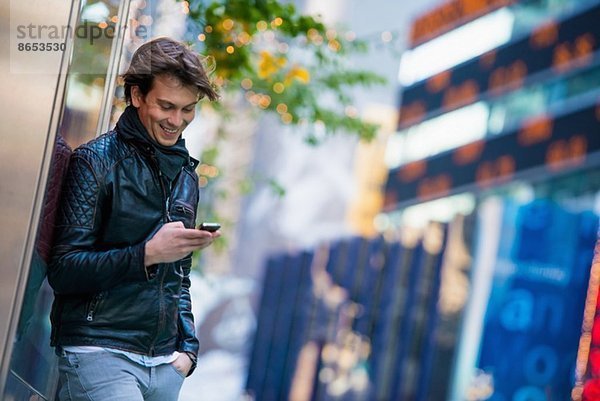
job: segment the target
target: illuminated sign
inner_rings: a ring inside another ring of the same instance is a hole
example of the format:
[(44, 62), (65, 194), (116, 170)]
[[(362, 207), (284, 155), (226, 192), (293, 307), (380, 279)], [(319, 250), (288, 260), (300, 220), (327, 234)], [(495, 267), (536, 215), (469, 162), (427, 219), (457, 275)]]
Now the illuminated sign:
[[(398, 80), (401, 85), (406, 87), (433, 76), (499, 47), (509, 42), (513, 36), (515, 17), (509, 8), (502, 8), (450, 31), (439, 37), (424, 43), (411, 50), (407, 50), (402, 54), (398, 74)], [(443, 80), (443, 76), (439, 80)]]
[(442, 34), (457, 26), (465, 23), (499, 8), (512, 4), (516, 0), (451, 0), (416, 19), (412, 26), (410, 34), (410, 45), (413, 47), (427, 40), (429, 40)]
[(426, 158), (469, 143), (484, 138), (488, 130), (488, 122), (490, 114), (488, 105), (484, 102), (478, 102), (462, 108), (430, 119), (391, 136), (388, 141), (385, 156), (385, 161), (389, 170), (410, 162)]
[(518, 130), (485, 141), (481, 140), (431, 158), (410, 163), (390, 171), (386, 185), (384, 211), (394, 210), (400, 204), (406, 205), (442, 197), (472, 187), (476, 189), (486, 189), (509, 182), (518, 174), (534, 168), (543, 168), (545, 173), (554, 174), (580, 168), (590, 162), (594, 153), (595, 160), (600, 154), (600, 140), (600, 104), (554, 118), (544, 115), (527, 120)]
[(494, 96), (521, 87), (528, 76), (548, 69), (557, 75), (569, 70), (589, 65), (593, 60), (593, 55), (600, 47), (600, 5), (596, 5), (582, 13), (559, 23), (555, 21), (548, 22), (537, 28), (528, 36), (511, 44), (498, 48), (466, 62), (454, 69), (443, 72), (426, 80), (405, 88), (402, 95), (402, 105), (399, 116), (399, 128), (404, 128), (421, 121), (429, 112), (440, 109), (447, 111), (455, 109), (476, 101), (486, 92)]

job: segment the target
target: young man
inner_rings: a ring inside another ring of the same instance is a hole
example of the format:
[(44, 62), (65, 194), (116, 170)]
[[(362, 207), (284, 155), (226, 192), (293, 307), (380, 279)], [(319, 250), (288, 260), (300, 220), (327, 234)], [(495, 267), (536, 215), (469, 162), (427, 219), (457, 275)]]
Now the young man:
[(195, 229), (198, 198), (198, 179), (195, 171), (198, 161), (190, 157), (181, 134), (194, 117), (197, 102), (204, 97), (215, 100), (217, 96), (197, 55), (178, 42), (164, 37), (142, 45), (136, 52), (124, 77), (126, 99), (129, 104), (113, 130), (80, 147), (73, 153), (63, 188), (62, 202), (58, 215), (56, 241), (47, 277), (56, 294), (52, 312), (52, 344), (59, 354), (60, 400), (168, 401), (177, 399), (184, 378), (194, 370), (199, 345), (195, 336), (189, 289), (190, 283), (191, 252), (209, 246), (219, 234)]

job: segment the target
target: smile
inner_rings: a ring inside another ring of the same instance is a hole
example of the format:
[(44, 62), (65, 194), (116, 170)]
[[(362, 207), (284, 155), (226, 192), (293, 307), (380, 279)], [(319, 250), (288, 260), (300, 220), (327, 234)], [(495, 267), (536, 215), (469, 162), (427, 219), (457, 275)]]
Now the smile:
[(170, 134), (174, 134), (178, 132), (180, 130), (177, 128), (173, 129), (169, 129), (165, 127), (162, 125), (159, 126), (167, 133)]

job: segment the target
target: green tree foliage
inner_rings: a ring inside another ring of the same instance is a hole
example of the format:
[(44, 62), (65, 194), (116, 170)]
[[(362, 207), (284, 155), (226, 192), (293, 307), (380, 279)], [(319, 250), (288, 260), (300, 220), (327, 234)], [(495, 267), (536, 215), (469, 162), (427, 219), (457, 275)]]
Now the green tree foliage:
[(190, 0), (180, 2), (188, 16), (187, 40), (194, 44), (200, 51), (214, 61), (216, 82), (225, 93), (242, 91), (246, 102), (259, 110), (276, 113), (283, 123), (306, 127), (306, 141), (315, 144), (319, 141), (313, 133), (315, 126), (324, 128), (325, 133), (345, 132), (358, 135), (361, 139), (370, 140), (375, 136), (377, 127), (360, 119), (352, 103), (351, 90), (359, 86), (369, 86), (386, 82), (383, 78), (371, 72), (353, 69), (349, 62), (350, 56), (368, 52), (368, 43), (355, 38), (351, 32), (342, 33), (320, 22), (318, 18), (298, 13), (293, 4), (285, 4), (276, 0)]

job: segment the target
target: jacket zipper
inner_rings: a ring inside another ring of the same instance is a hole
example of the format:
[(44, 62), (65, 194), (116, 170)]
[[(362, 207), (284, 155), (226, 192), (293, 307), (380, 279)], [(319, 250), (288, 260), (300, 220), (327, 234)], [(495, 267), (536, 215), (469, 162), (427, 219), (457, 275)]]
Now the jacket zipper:
[(103, 296), (103, 293), (99, 293), (94, 297), (90, 303), (86, 319), (89, 322), (93, 321), (95, 311), (97, 306), (99, 302)]
[[(162, 269), (160, 282), (158, 286), (159, 295), (158, 298), (159, 305), (158, 322), (156, 334), (149, 348), (149, 355), (154, 356), (155, 352), (154, 345), (164, 325), (165, 317), (164, 304), (163, 285), (166, 269)], [(159, 181), (163, 195), (164, 203), (164, 208), (163, 221), (166, 223), (171, 221), (170, 210), (170, 199), (172, 188), (172, 183), (169, 179), (169, 191), (166, 190), (163, 178), (163, 175), (156, 161), (156, 157), (153, 155), (152, 159), (154, 160), (158, 171)]]
[(163, 286), (166, 268), (165, 270), (164, 268), (160, 278), (160, 282), (158, 286), (158, 293), (159, 291), (158, 298), (158, 321), (157, 326), (156, 333), (153, 339), (149, 348), (149, 355), (154, 357), (155, 351), (154, 347), (157, 340), (161, 331), (163, 330), (165, 318)]
[(167, 191), (164, 184), (163, 175), (161, 171), (159, 169), (159, 180), (161, 188), (163, 194), (164, 204), (164, 212), (163, 219), (165, 223), (169, 222), (171, 221), (170, 210), (170, 201), (171, 187), (171, 183), (169, 180), (169, 189), (168, 193)]
[(169, 193), (166, 189), (164, 183), (163, 176), (162, 172), (159, 167), (156, 155), (152, 152), (150, 152), (150, 157), (153, 162), (154, 166), (158, 172), (158, 179), (161, 189), (163, 197), (163, 222), (166, 223), (171, 221), (170, 213), (169, 208), (170, 210), (170, 199), (171, 187), (171, 183), (169, 180)]
[(182, 213), (193, 215), (193, 210), (190, 208), (182, 205), (176, 204), (175, 206), (175, 210), (179, 212), (184, 212)]

